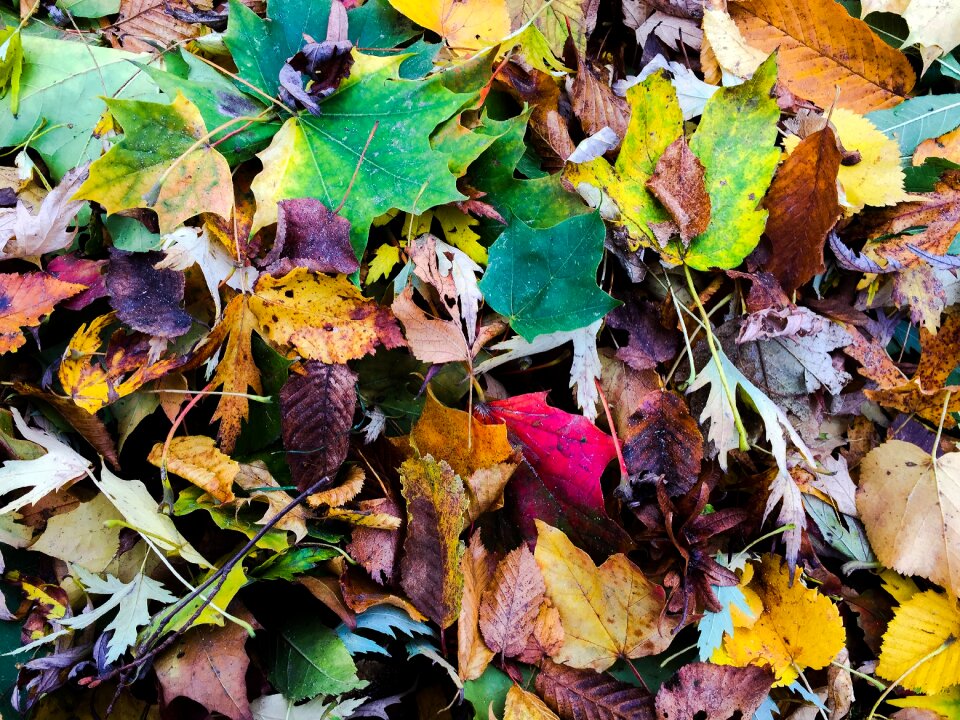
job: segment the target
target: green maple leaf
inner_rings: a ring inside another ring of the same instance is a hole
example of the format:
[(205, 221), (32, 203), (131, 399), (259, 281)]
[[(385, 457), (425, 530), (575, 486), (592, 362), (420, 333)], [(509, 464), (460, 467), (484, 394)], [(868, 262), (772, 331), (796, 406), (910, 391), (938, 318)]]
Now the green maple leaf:
[(265, 151), (259, 154), (264, 169), (251, 184), (258, 204), (252, 232), (277, 220), (277, 202), (288, 198), (316, 198), (332, 209), (341, 204), (356, 170), (356, 178), (340, 214), (352, 223), (351, 238), (355, 251), (362, 254), (372, 220), (392, 208), (418, 213), (441, 204), (463, 199), (450, 168), (451, 162), (463, 163), (464, 155), (451, 148), (452, 138), (436, 148), (431, 145), (431, 134), (438, 125), (454, 115), (474, 96), (449, 90), (443, 73), (418, 81), (399, 79), (397, 72), (401, 57), (378, 69), (356, 73), (343, 88), (321, 104), (322, 115), (303, 114), (288, 119)]
[(137, 99), (159, 99), (157, 88), (131, 61), (139, 57), (130, 53), (69, 41), (64, 41), (23, 34), (21, 38), (23, 53), (23, 66), (20, 78), (19, 109), (15, 112), (12, 104), (13, 92), (0, 101), (0, 146), (12, 147), (29, 140), (30, 147), (37, 151), (47, 164), (54, 180), (58, 180), (69, 170), (99, 156), (102, 144), (92, 136), (94, 127), (104, 111), (103, 96)]
[(227, 161), (205, 138), (207, 130), (197, 107), (178, 94), (171, 105), (129, 100), (106, 100), (109, 109), (124, 131), (124, 138), (90, 166), (89, 177), (76, 194), (76, 198), (93, 200), (103, 205), (109, 214), (134, 208), (149, 208), (157, 213), (161, 233), (169, 232), (194, 215), (209, 211), (228, 218), (233, 204), (232, 179)]
[(480, 287), (489, 305), (508, 320), (515, 331), (528, 340), (542, 334), (573, 330), (586, 326), (605, 315), (620, 303), (597, 287), (596, 273), (602, 254), (606, 228), (597, 213), (572, 217), (554, 226), (542, 229), (534, 228), (515, 218), (490, 249), (490, 262)]
[(777, 74), (776, 55), (771, 55), (756, 71), (751, 79), (738, 86), (720, 89), (708, 100), (700, 123), (690, 142), (690, 148), (704, 166), (706, 186), (711, 202), (711, 219), (706, 231), (693, 239), (684, 256), (686, 264), (699, 270), (736, 267), (756, 247), (766, 223), (767, 211), (759, 207), (773, 176), (780, 154), (775, 144), (780, 111), (771, 93)]

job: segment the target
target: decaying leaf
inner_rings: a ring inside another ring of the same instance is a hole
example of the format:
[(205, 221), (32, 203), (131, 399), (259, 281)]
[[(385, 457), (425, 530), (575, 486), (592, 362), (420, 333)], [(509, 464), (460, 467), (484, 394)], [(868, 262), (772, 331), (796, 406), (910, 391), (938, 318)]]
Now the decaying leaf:
[(462, 559), (462, 570), (464, 581), (460, 613), (457, 623), (458, 674), (462, 680), (473, 680), (481, 676), (483, 672), (494, 656), (494, 651), (489, 648), (480, 634), (479, 623), (482, 597), (486, 592), (492, 581), (496, 566), (496, 558), (490, 554), (484, 546), (479, 532), (475, 532), (472, 536)]
[(526, 646), (528, 638), (532, 633), (546, 589), (541, 572), (529, 548), (524, 544), (507, 555), (498, 565), (488, 589), (483, 592), (480, 605), (479, 625), (485, 642), (490, 649), (504, 657), (512, 657), (520, 654)]
[(656, 707), (659, 720), (700, 717), (706, 720), (727, 720), (739, 712), (743, 718), (752, 717), (767, 696), (773, 680), (772, 673), (767, 669), (751, 666), (741, 668), (703, 663), (692, 663), (682, 667), (676, 674), (661, 687), (656, 696)]
[(535, 686), (538, 693), (544, 699), (548, 706), (563, 718), (583, 718), (587, 720), (653, 720), (655, 716), (652, 697), (645, 690), (618, 680), (608, 673), (598, 673), (592, 670), (579, 670), (544, 659), (540, 671), (535, 678)]

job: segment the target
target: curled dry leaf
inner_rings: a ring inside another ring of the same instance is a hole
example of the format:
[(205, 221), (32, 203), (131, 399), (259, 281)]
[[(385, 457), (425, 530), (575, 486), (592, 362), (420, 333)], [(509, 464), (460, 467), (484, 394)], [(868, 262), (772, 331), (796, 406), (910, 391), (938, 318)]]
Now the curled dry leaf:
[(235, 479), (240, 471), (240, 465), (217, 448), (214, 439), (204, 436), (181, 436), (172, 438), (167, 446), (162, 443), (157, 443), (150, 452), (147, 459), (151, 464), (174, 473), (186, 479), (209, 494), (219, 502), (232, 502), (235, 498), (232, 488)]
[(493, 579), (497, 563), (495, 557), (489, 553), (484, 546), (479, 532), (473, 532), (462, 560), (462, 569), (464, 584), (460, 613), (457, 624), (458, 673), (462, 681), (473, 680), (480, 677), (492, 659), (494, 654), (481, 637), (479, 626), (482, 596), (486, 593)]

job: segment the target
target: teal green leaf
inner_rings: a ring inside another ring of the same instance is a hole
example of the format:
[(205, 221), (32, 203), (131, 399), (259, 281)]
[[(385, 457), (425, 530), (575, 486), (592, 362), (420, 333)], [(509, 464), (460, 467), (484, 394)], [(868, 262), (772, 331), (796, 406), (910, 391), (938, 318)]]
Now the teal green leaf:
[(263, 19), (238, 0), (229, 0), (229, 21), (224, 41), (232, 56), (240, 77), (250, 83), (269, 97), (277, 96), (279, 84), (279, 73), (286, 60), (298, 52), (304, 43), (304, 33), (321, 41), (326, 36), (330, 3), (313, 0), (273, 0), (268, 3), (267, 20)]
[[(212, 130), (238, 118), (262, 117), (268, 106), (253, 97), (240, 92), (231, 80), (193, 55), (177, 49), (166, 54), (166, 71), (148, 63), (140, 66), (171, 100), (179, 92), (198, 108), (207, 128)], [(280, 122), (268, 114), (262, 120), (243, 127), (246, 123), (239, 120), (214, 136), (214, 141), (227, 137), (217, 144), (217, 150), (224, 155), (231, 165), (250, 159), (257, 152), (263, 149), (280, 127)]]
[(892, 108), (869, 113), (866, 117), (881, 131), (898, 142), (902, 157), (910, 156), (919, 144), (925, 140), (942, 135), (960, 126), (960, 94), (944, 94), (911, 98)]
[(20, 32), (16, 27), (6, 27), (0, 33), (0, 97), (10, 96), (10, 110), (15, 116), (18, 112), (23, 66), (23, 50)]
[[(456, 188), (456, 179), (448, 167), (453, 150), (447, 142), (442, 153), (430, 145), (430, 136), (437, 126), (455, 114), (472, 96), (449, 91), (442, 83), (442, 73), (419, 82), (397, 78), (399, 58), (382, 68), (362, 75), (321, 104), (321, 116), (304, 115), (288, 119), (267, 149), (259, 154), (264, 169), (251, 184), (258, 204), (252, 231), (277, 221), (277, 201), (292, 198), (316, 198), (332, 209), (339, 205), (359, 164), (355, 181), (340, 214), (351, 223), (351, 240), (358, 255), (363, 252), (372, 220), (392, 208), (418, 213), (435, 206), (465, 198)], [(376, 124), (376, 129), (360, 164), (360, 157)]]
[(530, 179), (516, 179), (514, 172), (527, 150), (524, 138), (532, 108), (511, 120), (509, 128), (472, 165), (469, 174), (471, 186), (488, 194), (483, 200), (491, 203), (504, 218), (516, 217), (529, 226), (540, 228), (554, 226), (570, 216), (589, 213), (590, 209), (574, 194), (563, 190), (559, 176), (551, 175)]
[(227, 160), (211, 145), (201, 116), (196, 107), (179, 94), (171, 104), (126, 100), (106, 100), (110, 112), (123, 129), (124, 138), (90, 166), (89, 176), (74, 197), (100, 202), (110, 214), (134, 208), (149, 208), (156, 212), (161, 233), (170, 232), (188, 219), (203, 212), (211, 212), (229, 218), (233, 203), (232, 180)]
[(351, 654), (370, 653), (389, 655), (389, 651), (378, 642), (362, 635), (358, 631), (363, 630), (375, 632), (385, 635), (392, 639), (397, 639), (397, 632), (412, 638), (418, 635), (434, 636), (434, 631), (426, 623), (414, 620), (402, 609), (386, 605), (372, 607), (356, 616), (356, 628), (352, 630), (345, 624), (341, 623), (335, 630)]
[(288, 700), (297, 701), (321, 695), (337, 695), (365, 687), (367, 683), (357, 677), (355, 665), (346, 647), (334, 631), (317, 618), (305, 615), (285, 623), (277, 635), (271, 658), (270, 681)]
[(420, 32), (411, 21), (399, 13), (385, 0), (369, 0), (363, 5), (348, 12), (348, 35), (353, 44), (362, 52), (370, 54), (393, 53), (392, 48), (412, 38)]
[(135, 99), (159, 99), (156, 85), (130, 61), (141, 57), (130, 53), (73, 42), (54, 40), (23, 34), (24, 61), (18, 115), (13, 115), (9, 96), (0, 101), (0, 146), (8, 147), (20, 144), (37, 134), (30, 144), (47, 163), (54, 180), (58, 180), (70, 169), (98, 157), (102, 150), (101, 142), (92, 136), (94, 127), (106, 109), (101, 96)]
[(753, 78), (738, 86), (721, 89), (708, 100), (700, 123), (690, 142), (690, 148), (704, 166), (706, 185), (711, 201), (711, 219), (707, 230), (693, 240), (685, 256), (685, 263), (699, 270), (736, 267), (757, 245), (766, 222), (767, 211), (759, 207), (773, 176), (780, 154), (775, 144), (780, 111), (771, 92), (777, 77), (776, 55), (771, 55), (756, 71)]
[(120, 8), (120, 0), (58, 0), (57, 6), (63, 10), (67, 11), (75, 17), (84, 18), (99, 18), (108, 15), (116, 14)]
[(596, 274), (603, 250), (605, 226), (597, 213), (572, 217), (550, 228), (532, 228), (515, 217), (490, 249), (489, 267), (480, 284), (480, 288), (489, 305), (508, 320), (515, 331), (528, 340), (542, 334), (573, 330), (586, 326), (605, 315), (620, 303), (598, 288)]

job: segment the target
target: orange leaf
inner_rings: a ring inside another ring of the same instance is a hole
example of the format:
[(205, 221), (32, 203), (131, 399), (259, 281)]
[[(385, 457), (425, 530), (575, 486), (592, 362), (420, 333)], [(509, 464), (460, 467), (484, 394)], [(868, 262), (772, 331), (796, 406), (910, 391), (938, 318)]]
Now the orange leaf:
[(0, 274), (0, 354), (15, 351), (27, 341), (21, 327), (34, 327), (40, 324), (43, 317), (51, 312), (57, 303), (86, 289), (86, 285), (64, 282), (46, 273), (36, 272), (24, 274)]
[(475, 532), (471, 537), (467, 550), (462, 559), (462, 572), (465, 579), (460, 612), (457, 627), (458, 659), (458, 670), (460, 678), (465, 681), (479, 678), (495, 654), (483, 641), (478, 630), (481, 598), (489, 586), (493, 578), (496, 562), (483, 545), (479, 532)]

